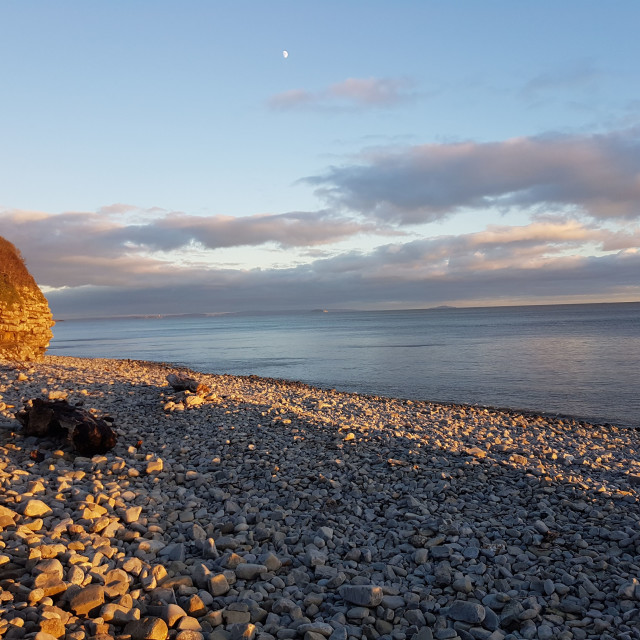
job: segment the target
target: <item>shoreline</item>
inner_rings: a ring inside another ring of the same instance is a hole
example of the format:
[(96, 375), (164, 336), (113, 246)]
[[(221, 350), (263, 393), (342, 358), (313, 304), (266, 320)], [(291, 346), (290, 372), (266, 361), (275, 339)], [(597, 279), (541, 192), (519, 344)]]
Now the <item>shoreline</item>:
[[(360, 395), (271, 378), (209, 374), (158, 362), (47, 356), (41, 363), (0, 363), (0, 559), (0, 585), (8, 595), (0, 605), (0, 631), (18, 639), (57, 630), (68, 640), (101, 636), (137, 640), (215, 640), (301, 638), (308, 640), (470, 638), (636, 638), (640, 615), (640, 432), (636, 429), (514, 410)], [(112, 416), (119, 444), (104, 456), (77, 457), (65, 442), (25, 438), (12, 416), (28, 398), (64, 398), (96, 414)], [(170, 372), (186, 372), (211, 389), (204, 395), (174, 392), (164, 381)], [(85, 612), (76, 601), (88, 590), (97, 598)], [(154, 638), (145, 637), (144, 624), (161, 628)], [(39, 463), (29, 457), (36, 448), (43, 458)]]
[[(316, 390), (326, 392), (331, 392), (365, 398), (373, 401), (382, 399), (413, 403), (471, 410), (487, 410), (492, 412), (514, 416), (523, 416), (529, 419), (541, 418), (547, 420), (559, 420), (563, 422), (569, 422), (576, 426), (587, 427), (640, 430), (640, 421), (637, 425), (613, 422), (593, 420), (583, 416), (567, 413), (487, 404), (432, 400), (392, 395), (369, 393), (336, 388), (328, 385), (324, 386), (294, 379), (263, 376), (256, 374), (238, 374), (214, 372), (206, 372), (175, 362), (119, 358), (47, 355), (46, 357), (65, 359), (69, 358), (94, 361), (111, 361), (131, 363), (135, 363), (152, 368), (157, 367), (162, 367), (169, 371), (181, 371), (192, 377), (213, 376), (253, 380), (261, 380), (285, 385), (302, 386), (307, 388), (311, 391)], [(4, 361), (0, 360), (0, 368)]]

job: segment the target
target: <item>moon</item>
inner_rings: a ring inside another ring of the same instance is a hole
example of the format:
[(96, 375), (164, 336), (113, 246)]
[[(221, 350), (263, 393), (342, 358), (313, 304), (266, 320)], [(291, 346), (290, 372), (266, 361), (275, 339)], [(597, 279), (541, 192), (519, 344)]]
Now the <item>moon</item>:
[(282, 54), (284, 59), (288, 58), (288, 56), (289, 54), (287, 50), (283, 50)]

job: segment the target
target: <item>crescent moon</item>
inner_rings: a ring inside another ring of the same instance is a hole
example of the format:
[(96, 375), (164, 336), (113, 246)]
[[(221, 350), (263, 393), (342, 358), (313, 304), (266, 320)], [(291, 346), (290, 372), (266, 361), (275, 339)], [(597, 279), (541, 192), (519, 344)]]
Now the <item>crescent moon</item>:
[(285, 59), (287, 58), (289, 54), (288, 55), (288, 51), (284, 50), (283, 50), (282, 54)]

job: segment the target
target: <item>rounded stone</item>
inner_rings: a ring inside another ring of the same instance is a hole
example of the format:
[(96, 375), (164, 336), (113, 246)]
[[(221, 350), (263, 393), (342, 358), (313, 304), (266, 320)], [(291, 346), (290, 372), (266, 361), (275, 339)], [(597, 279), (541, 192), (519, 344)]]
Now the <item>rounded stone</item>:
[(485, 618), (486, 614), (484, 606), (480, 604), (462, 600), (456, 600), (449, 608), (447, 615), (454, 620), (473, 624), (482, 623)]
[(158, 617), (148, 616), (140, 620), (128, 623), (124, 629), (124, 635), (130, 635), (132, 640), (166, 640), (168, 633), (168, 627), (164, 620)]
[(343, 585), (339, 591), (342, 598), (349, 603), (365, 607), (374, 607), (380, 604), (384, 596), (382, 589), (378, 586), (370, 585)]

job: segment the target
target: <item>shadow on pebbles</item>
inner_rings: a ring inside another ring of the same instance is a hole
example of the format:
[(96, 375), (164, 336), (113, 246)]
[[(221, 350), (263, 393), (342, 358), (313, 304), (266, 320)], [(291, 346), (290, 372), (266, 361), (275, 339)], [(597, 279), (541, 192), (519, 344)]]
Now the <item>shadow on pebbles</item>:
[[(22, 366), (0, 362), (0, 634), (6, 639), (71, 640), (121, 638), (135, 640), (346, 639), (421, 640), (640, 638), (640, 431), (588, 424), (574, 420), (481, 408), (358, 396), (279, 380), (187, 373), (201, 384), (197, 391), (175, 391), (166, 382), (167, 374), (186, 372), (156, 363), (47, 357), (42, 363)], [(62, 400), (112, 422), (118, 438), (113, 450), (90, 458), (74, 454), (70, 441), (25, 437), (14, 415), (35, 398)]]

